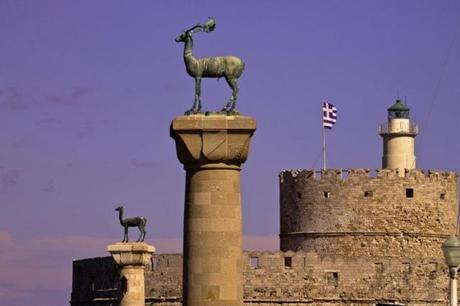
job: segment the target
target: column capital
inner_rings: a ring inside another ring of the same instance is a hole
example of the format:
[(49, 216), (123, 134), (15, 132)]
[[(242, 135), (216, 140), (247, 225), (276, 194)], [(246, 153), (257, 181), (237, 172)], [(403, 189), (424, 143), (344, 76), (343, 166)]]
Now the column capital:
[(137, 267), (142, 268), (150, 262), (152, 254), (155, 252), (155, 247), (151, 245), (144, 243), (136, 242), (128, 243), (124, 243), (120, 242), (113, 244), (107, 246), (107, 251), (110, 252), (116, 263), (121, 267)]
[(231, 116), (214, 114), (208, 115), (201, 115), (181, 116), (177, 117), (172, 121), (170, 129), (170, 135), (176, 142), (177, 155), (179, 160), (184, 166), (185, 169), (216, 168), (230, 168), (239, 169), (242, 163), (246, 161), (249, 150), (250, 139), (256, 129), (256, 122), (253, 118), (246, 116)]

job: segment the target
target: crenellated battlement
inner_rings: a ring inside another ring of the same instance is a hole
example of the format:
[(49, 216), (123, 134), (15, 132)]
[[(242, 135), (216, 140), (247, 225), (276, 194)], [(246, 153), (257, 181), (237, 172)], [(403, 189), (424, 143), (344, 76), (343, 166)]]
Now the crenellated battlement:
[(399, 169), (374, 169), (372, 170), (368, 168), (354, 168), (352, 169), (330, 169), (324, 170), (302, 169), (298, 169), (284, 170), (279, 173), (280, 182), (282, 183), (287, 180), (296, 179), (326, 180), (341, 180), (356, 179), (356, 178), (365, 180), (378, 178), (399, 179), (412, 178), (437, 180), (441, 179), (448, 180), (457, 180), (458, 176), (455, 172), (450, 171), (430, 170), (426, 171), (418, 169), (405, 170), (404, 176), (399, 176)]

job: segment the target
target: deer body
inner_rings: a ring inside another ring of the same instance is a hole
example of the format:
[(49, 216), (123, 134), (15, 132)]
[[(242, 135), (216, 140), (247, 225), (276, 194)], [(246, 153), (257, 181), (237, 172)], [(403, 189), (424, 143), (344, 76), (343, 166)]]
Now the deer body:
[(232, 90), (232, 95), (225, 106), (221, 111), (234, 111), (238, 93), (237, 79), (242, 75), (245, 66), (243, 61), (239, 58), (234, 56), (223, 56), (204, 58), (198, 59), (194, 57), (192, 52), (193, 46), (193, 41), (192, 34), (195, 27), (186, 31), (176, 38), (176, 42), (184, 42), (184, 51), (183, 55), (187, 73), (195, 79), (195, 98), (193, 106), (188, 112), (195, 113), (201, 111), (201, 78), (217, 78), (224, 77)]
[(137, 242), (144, 241), (146, 233), (145, 228), (146, 222), (147, 224), (147, 219), (143, 217), (141, 217), (123, 218), (124, 211), (123, 206), (119, 206), (114, 210), (119, 211), (119, 219), (120, 223), (124, 229), (124, 237), (122, 242), (128, 242), (128, 228), (131, 227), (138, 227), (140, 232), (140, 235), (137, 241)]

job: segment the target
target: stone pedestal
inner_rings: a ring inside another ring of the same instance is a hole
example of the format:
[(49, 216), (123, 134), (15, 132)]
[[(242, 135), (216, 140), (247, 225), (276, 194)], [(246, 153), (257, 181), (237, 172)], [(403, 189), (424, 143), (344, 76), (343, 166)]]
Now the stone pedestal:
[(120, 269), (120, 274), (118, 298), (121, 306), (145, 306), (145, 291), (144, 268), (151, 261), (151, 257), (155, 250), (154, 246), (143, 243), (134, 242), (132, 243), (118, 243), (107, 246), (109, 251)]
[(176, 142), (177, 154), (186, 171), (186, 181), (184, 223), (183, 298), (183, 306), (243, 306), (242, 252), (242, 223), (240, 189), (240, 170), (248, 155), (250, 139), (256, 128), (255, 119), (243, 116), (205, 115), (178, 116), (171, 124), (171, 136)]

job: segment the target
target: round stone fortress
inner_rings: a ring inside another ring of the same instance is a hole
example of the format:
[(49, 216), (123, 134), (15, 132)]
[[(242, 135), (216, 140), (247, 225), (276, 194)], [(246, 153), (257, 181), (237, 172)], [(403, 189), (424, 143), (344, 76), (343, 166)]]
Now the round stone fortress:
[(295, 250), (313, 251), (322, 256), (330, 255), (349, 256), (383, 256), (413, 258), (421, 257), (442, 258), (440, 246), (445, 239), (456, 231), (457, 215), (457, 175), (452, 172), (442, 172), (430, 171), (426, 174), (419, 170), (406, 170), (404, 176), (400, 176), (397, 169), (389, 169), (377, 170), (373, 177), (368, 169), (351, 169), (346, 171), (338, 170), (328, 170), (317, 173), (311, 170), (298, 170), (284, 171), (280, 173), (280, 247), (282, 251)]

